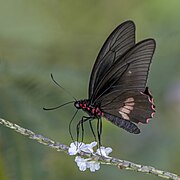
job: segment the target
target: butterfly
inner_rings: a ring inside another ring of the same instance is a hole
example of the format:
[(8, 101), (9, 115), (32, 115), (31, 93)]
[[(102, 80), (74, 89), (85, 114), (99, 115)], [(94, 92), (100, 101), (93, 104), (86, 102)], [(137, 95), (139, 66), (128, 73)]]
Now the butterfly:
[(91, 128), (93, 132), (91, 121), (97, 118), (97, 130), (99, 142), (102, 131), (102, 118), (108, 120), (113, 124), (131, 133), (139, 134), (140, 130), (136, 124), (141, 123), (146, 124), (153, 116), (155, 112), (155, 107), (151, 93), (146, 85), (150, 67), (156, 44), (154, 39), (149, 38), (136, 43), (135, 40), (135, 26), (134, 22), (129, 20), (119, 25), (109, 36), (102, 47), (97, 57), (91, 72), (87, 99), (79, 100), (74, 101), (74, 105), (78, 110), (81, 109), (89, 115), (87, 116), (83, 116), (77, 126), (77, 137), (79, 134), (79, 128), (81, 127), (83, 132), (83, 122), (89, 121)]

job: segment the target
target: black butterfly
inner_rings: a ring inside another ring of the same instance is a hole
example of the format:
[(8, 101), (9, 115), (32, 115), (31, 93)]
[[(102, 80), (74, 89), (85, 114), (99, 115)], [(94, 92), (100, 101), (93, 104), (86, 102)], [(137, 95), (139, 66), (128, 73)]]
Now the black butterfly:
[(147, 86), (146, 85), (151, 62), (155, 49), (155, 39), (146, 39), (135, 44), (135, 24), (131, 21), (126, 21), (118, 26), (110, 35), (105, 42), (98, 55), (91, 73), (89, 85), (89, 95), (88, 99), (80, 100), (75, 102), (74, 105), (77, 109), (81, 109), (89, 115), (88, 117), (82, 117), (77, 126), (77, 132), (79, 135), (79, 128), (81, 124), (83, 129), (83, 124), (85, 121), (89, 121), (92, 129), (91, 121), (94, 119), (98, 119), (97, 129), (99, 142), (102, 129), (102, 119), (103, 117), (119, 127), (124, 129), (130, 133), (139, 134), (140, 130), (136, 124), (141, 123), (146, 124), (150, 118), (152, 118), (155, 112), (155, 108), (152, 97)]

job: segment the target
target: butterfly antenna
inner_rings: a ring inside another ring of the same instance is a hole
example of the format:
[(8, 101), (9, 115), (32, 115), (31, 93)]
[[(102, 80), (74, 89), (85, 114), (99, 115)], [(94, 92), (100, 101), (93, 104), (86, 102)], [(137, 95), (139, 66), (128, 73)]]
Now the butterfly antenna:
[(72, 103), (74, 103), (74, 101), (71, 101), (60, 105), (56, 107), (48, 108), (43, 108), (43, 110), (54, 110), (69, 104)]
[(61, 88), (62, 89), (68, 94), (76, 101), (78, 100), (67, 90), (58, 83), (54, 78), (52, 72), (51, 74), (51, 78), (55, 84)]

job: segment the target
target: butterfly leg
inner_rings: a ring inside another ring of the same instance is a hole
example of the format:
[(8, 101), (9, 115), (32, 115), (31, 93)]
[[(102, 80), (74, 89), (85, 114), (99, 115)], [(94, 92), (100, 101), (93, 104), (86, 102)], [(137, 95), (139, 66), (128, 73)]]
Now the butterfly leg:
[(94, 118), (90, 119), (89, 122), (90, 128), (94, 137), (95, 141), (97, 141), (96, 137), (92, 124), (92, 120), (94, 120)]
[(78, 111), (77, 109), (73, 116), (70, 122), (69, 123), (69, 132), (72, 140), (74, 143), (74, 140), (71, 129), (71, 125)]
[(81, 142), (83, 142), (84, 136), (84, 126), (83, 122), (84, 124), (84, 119), (82, 119), (81, 124), (81, 129), (82, 135)]
[(101, 150), (102, 143), (101, 142), (102, 126), (102, 118), (98, 118), (97, 124), (97, 128), (98, 140), (98, 146), (100, 153), (100, 154), (103, 159), (103, 156)]
[(77, 143), (79, 139), (79, 134), (80, 128), (81, 126), (82, 136), (82, 140), (83, 142), (84, 134), (84, 128), (83, 123), (91, 119), (92, 119), (92, 117), (88, 117), (84, 116), (82, 118), (78, 123), (76, 127), (77, 135)]
[(99, 148), (101, 145), (101, 141), (102, 127), (102, 119), (100, 118), (98, 118), (97, 125), (97, 130), (98, 140)]

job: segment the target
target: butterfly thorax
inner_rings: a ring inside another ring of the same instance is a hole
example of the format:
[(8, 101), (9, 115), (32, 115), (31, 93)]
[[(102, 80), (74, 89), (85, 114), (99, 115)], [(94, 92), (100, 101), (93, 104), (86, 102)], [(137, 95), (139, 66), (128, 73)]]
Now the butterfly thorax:
[(81, 109), (90, 115), (90, 116), (95, 117), (100, 117), (104, 115), (104, 114), (97, 105), (92, 105), (88, 99), (83, 99), (85, 100), (80, 100), (75, 102), (74, 105), (77, 109)]

